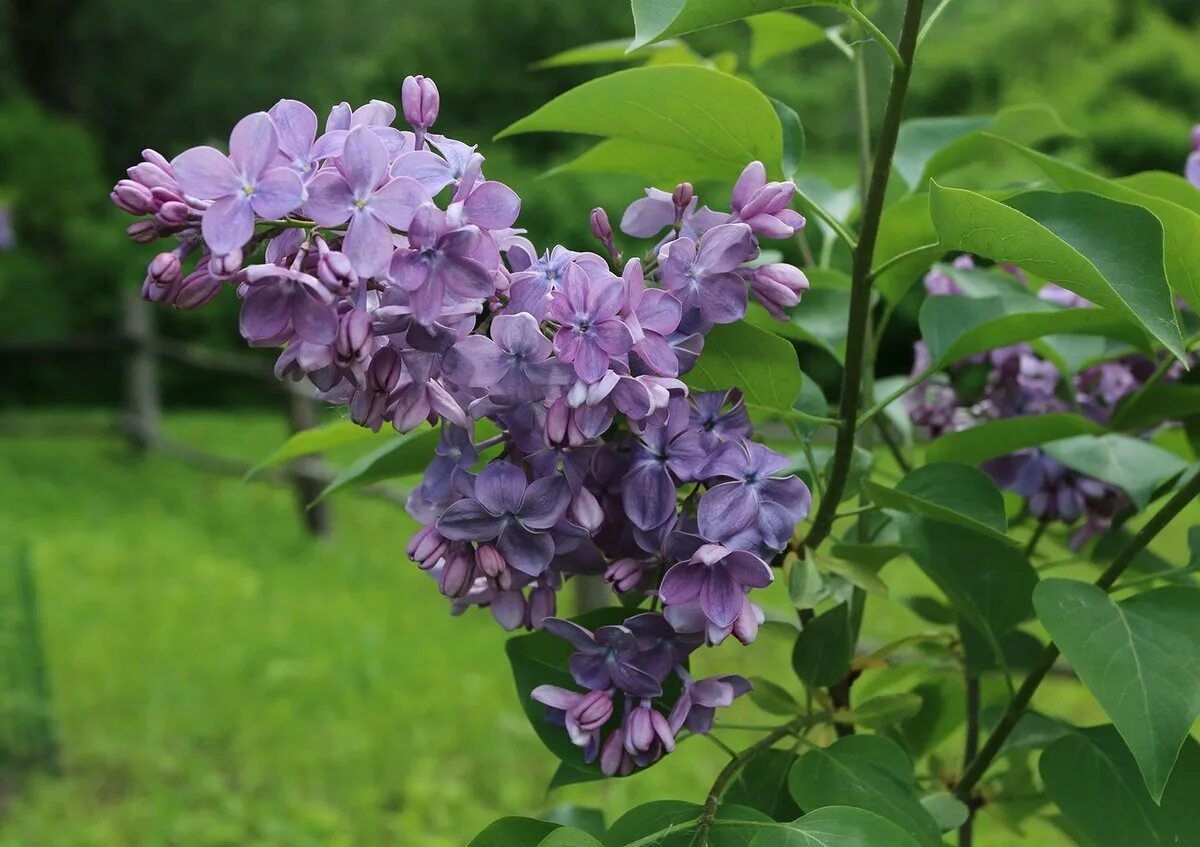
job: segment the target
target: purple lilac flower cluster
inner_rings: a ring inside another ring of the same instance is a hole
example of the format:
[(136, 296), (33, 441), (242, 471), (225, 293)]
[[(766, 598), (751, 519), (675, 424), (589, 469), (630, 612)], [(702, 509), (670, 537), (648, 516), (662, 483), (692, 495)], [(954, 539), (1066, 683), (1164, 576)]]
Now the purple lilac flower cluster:
[[(630, 237), (654, 240), (644, 258), (622, 259), (605, 211), (593, 210), (590, 223), (604, 254), (556, 248), (540, 253), (515, 225), (521, 203), (513, 189), (484, 177), (477, 148), (431, 131), (440, 111), (437, 87), (425, 77), (409, 77), (402, 88), (402, 112), (411, 129), (395, 129), (396, 109), (385, 102), (334, 106), (320, 132), (314, 111), (290, 99), (238, 121), (225, 152), (202, 145), (169, 160), (150, 149), (113, 189), (113, 202), (140, 218), (127, 232), (138, 243), (168, 238), (175, 246), (152, 259), (142, 288), (146, 299), (187, 309), (205, 305), (227, 286), (241, 299), (240, 331), (251, 346), (282, 348), (275, 366), (279, 378), (306, 379), (331, 403), (348, 405), (351, 420), (370, 429), (440, 427), (437, 451), (407, 504), (422, 524), (407, 551), (452, 600), (452, 612), (487, 606), (504, 629), (543, 628), (575, 645), (569, 668), (582, 693), (542, 687), (534, 694), (579, 747), (609, 773), (626, 773), (670, 751), (680, 731), (707, 731), (713, 712), (750, 687), (740, 676), (692, 681), (684, 661), (700, 645), (753, 640), (764, 615), (747, 594), (773, 581), (768, 561), (784, 550), (810, 506), (810, 493), (780, 455), (752, 440), (752, 427), (738, 391), (691, 394), (679, 377), (693, 366), (710, 328), (742, 319), (751, 296), (781, 319), (809, 287), (803, 272), (787, 264), (757, 264), (760, 238), (790, 239), (805, 223), (790, 207), (795, 185), (769, 181), (762, 163), (750, 163), (735, 184), (727, 213), (704, 207), (686, 182), (669, 193), (652, 188), (627, 208), (619, 228)], [(620, 625), (588, 631), (555, 617), (557, 592), (567, 578), (602, 574), (615, 593), (649, 598), (655, 611), (633, 613)], [(684, 689), (674, 705), (660, 704), (663, 683), (674, 674)], [(624, 709), (602, 740), (621, 694)]]
[[(1055, 365), (1037, 355), (1027, 343), (999, 348), (973, 357), (923, 382), (906, 397), (909, 417), (933, 437), (970, 427), (984, 421), (1076, 410), (1099, 424), (1107, 424), (1121, 400), (1138, 390), (1155, 372), (1157, 364), (1147, 356), (1135, 354), (1089, 366), (1065, 382)], [(1000, 486), (1026, 498), (1029, 512), (1038, 520), (1072, 525), (1083, 518), (1070, 543), (1077, 550), (1094, 537), (1108, 531), (1118, 513), (1130, 504), (1120, 489), (1067, 468), (1039, 448), (1028, 448), (986, 463), (983, 467)], [(1063, 307), (1082, 308), (1092, 306), (1088, 300), (1052, 282), (1038, 289), (1037, 297)], [(956, 296), (964, 294), (949, 274), (935, 267), (924, 278), (925, 289), (930, 296)], [(955, 377), (969, 368), (982, 366), (987, 370), (982, 392), (967, 397), (955, 387)], [(930, 364), (925, 342), (916, 342), (913, 375), (923, 373)], [(965, 254), (953, 260), (952, 267), (968, 270), (976, 268), (974, 258)], [(1026, 278), (1017, 267), (1002, 266), (1023, 284)], [(1177, 379), (1182, 371), (1180, 367), (1169, 370), (1164, 379)]]

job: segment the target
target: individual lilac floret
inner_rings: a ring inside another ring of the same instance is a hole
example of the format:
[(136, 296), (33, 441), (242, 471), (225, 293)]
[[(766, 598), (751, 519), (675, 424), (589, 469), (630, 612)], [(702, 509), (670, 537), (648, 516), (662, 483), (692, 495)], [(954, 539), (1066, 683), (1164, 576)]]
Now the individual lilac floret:
[(772, 239), (790, 238), (805, 225), (804, 217), (789, 208), (796, 189), (792, 182), (767, 182), (765, 166), (760, 162), (755, 161), (746, 166), (735, 185), (732, 194), (731, 203), (733, 210), (730, 222), (746, 222), (755, 234)]
[(550, 315), (561, 325), (553, 341), (560, 360), (573, 364), (576, 373), (583, 382), (595, 383), (608, 371), (611, 357), (627, 353), (633, 345), (633, 338), (628, 327), (619, 318), (624, 292), (620, 280), (608, 274), (592, 278), (578, 263), (571, 263), (565, 268), (561, 289), (551, 296)]
[(1098, 480), (1078, 473), (1064, 466), (1040, 449), (1032, 448), (987, 463), (984, 467), (1000, 485), (1027, 498), (1029, 513), (1040, 521), (1060, 521), (1070, 525), (1089, 512), (1095, 512), (1084, 532), (1071, 541), (1081, 547), (1099, 526), (1109, 526), (1117, 511), (1128, 504), (1128, 500), (1119, 490)]
[(774, 579), (769, 566), (757, 556), (747, 551), (730, 549), (718, 544), (708, 544), (701, 547), (690, 560), (676, 564), (666, 574), (660, 587), (660, 598), (667, 607), (688, 604), (698, 600), (700, 608), (706, 619), (719, 628), (731, 627), (743, 609), (746, 591), (752, 588), (766, 588)]
[(215, 201), (203, 212), (202, 231), (205, 242), (214, 254), (223, 254), (244, 246), (253, 235), (255, 215), (267, 219), (283, 218), (300, 205), (304, 196), (304, 188), (298, 175), (286, 167), (274, 166), (278, 150), (278, 134), (266, 112), (256, 112), (244, 118), (234, 127), (229, 140), (229, 157), (209, 146), (194, 147), (177, 156), (171, 163), (175, 178), (186, 193), (198, 199)]
[(716, 709), (730, 706), (735, 698), (751, 691), (754, 687), (746, 678), (736, 674), (697, 680), (693, 680), (682, 668), (679, 672), (683, 680), (683, 690), (669, 717), (669, 724), (676, 733), (685, 728), (694, 733), (704, 734), (710, 731), (713, 725)]
[(272, 265), (258, 265), (245, 271), (247, 289), (240, 315), (240, 333), (253, 346), (276, 346), (292, 338), (318, 345), (331, 345), (336, 336), (338, 323), (333, 307), (334, 297), (318, 280), (305, 273)]
[(548, 533), (562, 518), (570, 501), (570, 492), (565, 480), (560, 477), (541, 478), (529, 484), (522, 470), (509, 462), (497, 461), (484, 468), (476, 479), (474, 497), (461, 500), (450, 506), (437, 522), (441, 535), (454, 540), (483, 542), (497, 540), (496, 546), (510, 566), (534, 577), (546, 569), (554, 555), (554, 541)]
[(660, 256), (663, 284), (687, 308), (697, 308), (705, 321), (716, 324), (732, 323), (744, 317), (748, 298), (746, 282), (734, 270), (757, 255), (758, 248), (749, 226), (743, 223), (718, 225), (707, 231), (698, 244), (691, 238), (681, 237), (666, 246)]
[(633, 697), (659, 697), (662, 692), (660, 682), (635, 664), (639, 650), (636, 637), (626, 626), (603, 626), (592, 632), (572, 622), (551, 617), (544, 622), (544, 630), (569, 642), (578, 651), (569, 659), (569, 668), (577, 684), (590, 689), (602, 689), (614, 686)]
[(329, 227), (349, 223), (343, 249), (360, 277), (372, 277), (384, 271), (393, 252), (393, 239), (390, 227), (407, 230), (418, 207), (429, 200), (427, 193), (417, 182), (406, 177), (388, 178), (389, 156), (384, 143), (367, 126), (351, 129), (346, 138), (338, 170), (323, 170), (310, 181), (304, 209), (318, 225)]
[(303, 182), (307, 183), (316, 173), (322, 160), (332, 156), (341, 154), (345, 139), (343, 135), (326, 135), (318, 139), (316, 135), (318, 121), (315, 112), (307, 105), (297, 100), (281, 99), (268, 112), (278, 132), (278, 161), (298, 174)]
[(448, 226), (443, 212), (431, 203), (426, 203), (417, 210), (408, 229), (409, 249), (398, 249), (391, 258), (390, 273), (392, 277), (408, 293), (413, 315), (422, 325), (432, 325), (442, 313), (447, 294), (466, 299), (485, 299), (495, 292), (495, 284), (491, 271), (475, 259), (481, 240), (481, 231), (471, 226), (456, 228)]
[(724, 391), (696, 393), (691, 395), (692, 409), (690, 420), (691, 428), (699, 431), (700, 443), (706, 454), (710, 454), (725, 442), (738, 442), (749, 438), (752, 433), (752, 426), (744, 404), (742, 392), (737, 388)]
[(678, 328), (682, 315), (682, 308), (676, 297), (661, 289), (646, 289), (641, 260), (632, 259), (626, 264), (623, 274), (624, 288), (624, 301), (622, 305), (622, 315), (634, 342), (631, 351), (649, 370), (660, 375), (673, 377), (679, 374), (678, 358), (666, 338)]
[(791, 317), (787, 311), (800, 303), (802, 295), (810, 289), (810, 284), (805, 274), (799, 268), (783, 263), (773, 263), (754, 268), (750, 276), (750, 294), (778, 321), (788, 321)]
[(676, 485), (693, 479), (705, 456), (697, 433), (689, 428), (689, 409), (685, 399), (672, 400), (664, 421), (646, 426), (639, 441), (634, 447), (628, 472), (623, 481), (623, 499), (625, 511), (634, 525), (645, 531), (662, 525), (675, 514)]
[(811, 503), (811, 494), (806, 484), (796, 476), (778, 477), (773, 475), (786, 468), (788, 463), (785, 457), (756, 442), (724, 443), (711, 457), (701, 472), (705, 477), (728, 480), (712, 487), (699, 499), (698, 516), (700, 533), (705, 539), (747, 549), (784, 550), (797, 524), (807, 516)]
[(443, 370), (449, 378), (461, 386), (484, 389), (495, 398), (524, 402), (543, 399), (555, 388), (568, 385), (572, 379), (569, 369), (559, 361), (552, 359), (553, 345), (542, 333), (535, 319), (527, 313), (512, 315), (498, 315), (491, 323), (491, 337), (472, 334), (461, 340), (447, 353), (443, 363)]
[(426, 131), (436, 122), (440, 109), (440, 97), (438, 89), (433, 80), (421, 75), (406, 77), (402, 84), (401, 94), (403, 111), (406, 119), (416, 132), (416, 148), (420, 150)]
[(547, 721), (565, 726), (573, 744), (585, 750), (584, 761), (589, 763), (594, 761), (599, 751), (600, 730), (609, 720), (613, 713), (612, 695), (606, 690), (594, 690), (581, 694), (557, 686), (540, 685), (531, 692), (530, 698), (547, 706)]

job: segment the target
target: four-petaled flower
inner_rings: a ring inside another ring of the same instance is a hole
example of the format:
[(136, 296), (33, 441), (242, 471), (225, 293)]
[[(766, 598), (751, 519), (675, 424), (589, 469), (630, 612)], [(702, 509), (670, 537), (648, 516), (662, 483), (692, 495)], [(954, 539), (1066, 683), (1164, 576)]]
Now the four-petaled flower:
[(475, 226), (453, 227), (448, 225), (444, 214), (430, 202), (417, 209), (408, 231), (409, 249), (400, 249), (393, 254), (390, 267), (390, 276), (409, 293), (409, 303), (414, 317), (423, 325), (432, 325), (442, 313), (447, 294), (467, 299), (489, 297), (494, 291), (494, 280), (487, 268), (474, 258), (477, 250), (485, 250), (489, 247), (482, 242), (480, 232)]
[(667, 606), (687, 604), (697, 600), (706, 619), (720, 629), (731, 627), (743, 609), (746, 589), (764, 588), (773, 582), (773, 574), (769, 566), (757, 556), (747, 551), (730, 549), (718, 544), (706, 544), (697, 550), (690, 560), (673, 565), (664, 577), (659, 591), (662, 602)]
[(660, 255), (663, 284), (686, 308), (697, 307), (704, 320), (714, 324), (731, 323), (741, 319), (745, 314), (748, 297), (746, 281), (734, 270), (757, 255), (758, 249), (749, 226), (743, 223), (721, 224), (709, 230), (701, 238), (698, 246), (692, 238), (682, 237), (668, 244)]
[(608, 372), (610, 357), (627, 353), (633, 345), (633, 338), (628, 327), (618, 317), (623, 302), (623, 289), (620, 280), (606, 273), (592, 278), (578, 263), (569, 263), (564, 271), (561, 289), (551, 296), (550, 314), (561, 325), (553, 342), (561, 360), (574, 365), (575, 372), (584, 382), (595, 383)]
[(636, 635), (626, 626), (601, 626), (594, 633), (572, 622), (551, 617), (544, 622), (544, 630), (569, 642), (578, 651), (570, 657), (568, 664), (573, 677), (579, 685), (592, 689), (602, 689), (613, 686), (634, 697), (659, 697), (662, 692), (660, 682), (635, 664), (639, 650)]
[(771, 550), (782, 550), (789, 541), (796, 524), (807, 516), (811, 503), (811, 494), (805, 483), (796, 476), (778, 477), (773, 475), (786, 468), (788, 463), (785, 457), (755, 441), (726, 442), (712, 455), (703, 470), (703, 476), (728, 480), (712, 487), (702, 496), (698, 509), (699, 530), (704, 539), (747, 549), (756, 549), (760, 544)]
[(443, 368), (448, 377), (460, 385), (475, 388), (488, 388), (496, 397), (523, 402), (538, 400), (547, 396), (553, 388), (567, 386), (571, 379), (570, 370), (552, 357), (552, 344), (542, 333), (535, 319), (528, 313), (513, 315), (497, 315), (491, 323), (491, 338), (481, 335), (470, 335), (458, 342), (444, 357)]

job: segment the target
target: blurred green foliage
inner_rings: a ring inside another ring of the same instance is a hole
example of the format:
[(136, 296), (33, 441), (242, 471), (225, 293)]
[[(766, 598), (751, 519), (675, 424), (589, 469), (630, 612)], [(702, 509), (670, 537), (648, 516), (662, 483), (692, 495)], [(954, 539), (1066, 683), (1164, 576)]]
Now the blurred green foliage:
[[(541, 133), (491, 142), (493, 133), (566, 89), (619, 64), (532, 70), (532, 63), (570, 47), (629, 35), (633, 29), (627, 3), (531, 2), (524, 0), (365, 0), (340, 8), (310, 0), (216, 0), (201, 4), (172, 0), (0, 0), (0, 202), (10, 208), (19, 246), (0, 256), (0, 336), (26, 338), (112, 331), (119, 290), (138, 286), (153, 249), (131, 245), (121, 235), (128, 219), (107, 204), (107, 190), (146, 145), (171, 155), (192, 144), (223, 141), (239, 116), (285, 97), (305, 99), (321, 114), (336, 100), (397, 99), (400, 82), (409, 72), (432, 75), (444, 94), (440, 130), (482, 146), (491, 176), (511, 183), (525, 199), (521, 221), (539, 246), (591, 244), (586, 212), (602, 204), (616, 217), (641, 190), (635, 179), (582, 175), (538, 176), (588, 147), (588, 140)], [(989, 113), (1013, 103), (1047, 102), (1085, 136), (1074, 156), (1114, 174), (1154, 168), (1178, 172), (1186, 155), (1190, 125), (1200, 119), (1199, 5), (1191, 0), (1056, 0), (1052, 3), (989, 3), (961, 0), (951, 5), (921, 51), (909, 114)], [(854, 184), (853, 68), (832, 44), (817, 45), (750, 67), (750, 32), (742, 23), (689, 36), (699, 54), (720, 57), (720, 66), (750, 75), (767, 93), (795, 106), (805, 125), (809, 145), (804, 171), (844, 187)], [(110, 357), (5, 357), (13, 386), (1, 402), (108, 401), (120, 395)], [(238, 349), (235, 298), (223, 297), (201, 314), (158, 314), (168, 333), (219, 348)], [(167, 400), (196, 404), (256, 402), (262, 391), (221, 377), (166, 370)], [(900, 3), (877, 0), (872, 11), (885, 31), (895, 31)], [(889, 66), (876, 50), (869, 68), (873, 88), (882, 94)], [(816, 8), (804, 14), (824, 27), (843, 23), (836, 13)], [(723, 186), (709, 202), (725, 203)], [(907, 335), (893, 349), (907, 350)]]

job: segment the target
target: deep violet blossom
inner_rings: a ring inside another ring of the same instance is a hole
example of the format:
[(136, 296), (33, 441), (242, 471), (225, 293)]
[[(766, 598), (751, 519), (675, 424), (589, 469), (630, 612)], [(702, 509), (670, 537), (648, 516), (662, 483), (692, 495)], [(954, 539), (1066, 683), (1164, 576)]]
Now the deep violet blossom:
[[(252, 346), (278, 347), (275, 374), (311, 388), (362, 427), (412, 433), (405, 445), (429, 444), (430, 460), (405, 505), (422, 526), (407, 545), (407, 555), (448, 599), (452, 615), (486, 607), (502, 629), (542, 629), (571, 643), (570, 683), (538, 686), (530, 693), (586, 760), (609, 774), (627, 774), (673, 752), (682, 732), (708, 732), (715, 712), (750, 687), (740, 676), (693, 681), (685, 667), (694, 651), (731, 639), (750, 644), (765, 618), (752, 593), (771, 582), (770, 558), (808, 512), (808, 491), (796, 477), (784, 477), (777, 455), (758, 444), (738, 390), (692, 393), (686, 380), (714, 324), (739, 320), (752, 295), (779, 319), (800, 320), (807, 279), (799, 269), (776, 261), (754, 266), (763, 238), (789, 238), (804, 220), (789, 208), (791, 183), (768, 183), (762, 165), (751, 162), (732, 191), (731, 211), (709, 208), (686, 181), (670, 192), (649, 189), (624, 212), (621, 231), (653, 243), (618, 245), (605, 209), (588, 214), (600, 253), (539, 244), (520, 225), (521, 198), (509, 187), (485, 176), (485, 156), (472, 144), (432, 132), (444, 105), (432, 80), (413, 75), (400, 91), (405, 129), (394, 126), (398, 110), (382, 100), (333, 106), (321, 130), (312, 107), (286, 99), (237, 123), (226, 153), (197, 147), (170, 160), (150, 149), (111, 190), (113, 204), (139, 219), (126, 232), (140, 245), (167, 239), (148, 265), (142, 288), (146, 300), (194, 309), (227, 292), (241, 301), (240, 331)], [(584, 627), (558, 618), (558, 594), (569, 581), (585, 575), (604, 578), (629, 606), (603, 625)], [(1097, 403), (1112, 394), (1109, 378), (1093, 391)]]

